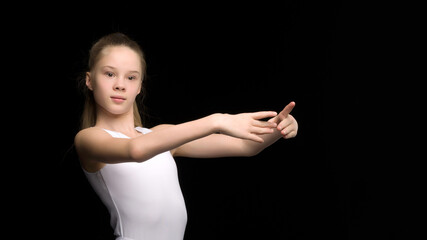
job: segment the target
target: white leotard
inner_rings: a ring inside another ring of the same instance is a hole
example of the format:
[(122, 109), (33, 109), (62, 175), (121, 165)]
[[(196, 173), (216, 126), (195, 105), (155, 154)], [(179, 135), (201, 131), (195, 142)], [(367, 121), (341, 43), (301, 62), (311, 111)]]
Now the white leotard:
[[(148, 160), (141, 163), (131, 163), (107, 164), (100, 170), (94, 173), (84, 172), (93, 188), (108, 209), (111, 217), (110, 221), (118, 240), (182, 240), (187, 222), (187, 214), (184, 200), (179, 183), (176, 164), (170, 152), (164, 152)], [(112, 137), (119, 138), (130, 138), (122, 133), (106, 130)], [(136, 130), (145, 134), (152, 131), (145, 128), (137, 127)]]

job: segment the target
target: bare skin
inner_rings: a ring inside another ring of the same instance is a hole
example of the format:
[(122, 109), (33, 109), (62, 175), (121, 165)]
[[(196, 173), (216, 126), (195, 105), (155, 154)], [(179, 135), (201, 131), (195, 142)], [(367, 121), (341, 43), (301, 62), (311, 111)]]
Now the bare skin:
[[(272, 144), (281, 138), (289, 139), (296, 136), (298, 129), (298, 123), (290, 113), (295, 106), (295, 102), (291, 102), (278, 114), (273, 111), (266, 111), (236, 114), (214, 114), (192, 121), (176, 125), (159, 125), (151, 129), (152, 133), (142, 134), (135, 130), (133, 116), (133, 105), (136, 95), (141, 91), (141, 81), (140, 62), (137, 54), (127, 47), (119, 46), (106, 48), (93, 70), (86, 75), (86, 84), (93, 92), (97, 106), (97, 121), (95, 126), (81, 130), (75, 137), (75, 145), (84, 170), (91, 172), (96, 172), (106, 165), (123, 162), (143, 162), (162, 152), (169, 151), (175, 156), (204, 158), (238, 156), (253, 156)], [(120, 132), (131, 138), (112, 138), (104, 129)], [(269, 121), (261, 121), (268, 117)]]

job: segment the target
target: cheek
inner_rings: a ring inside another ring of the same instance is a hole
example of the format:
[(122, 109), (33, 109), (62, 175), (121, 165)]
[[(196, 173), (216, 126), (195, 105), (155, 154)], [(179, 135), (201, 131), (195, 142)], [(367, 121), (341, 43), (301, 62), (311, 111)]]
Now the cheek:
[(106, 95), (107, 90), (106, 89), (105, 90), (106, 86), (102, 84), (96, 84), (93, 88), (93, 92), (94, 96), (102, 97), (102, 96)]
[(109, 86), (106, 86), (106, 84), (96, 84), (93, 89), (93, 95), (96, 102), (101, 105), (105, 107), (105, 103), (106, 105), (108, 103), (109, 95), (110, 95)]
[(105, 94), (101, 91), (98, 90), (100, 89), (95, 89), (91, 92), (93, 92), (94, 99), (97, 104), (104, 105), (105, 99)]
[(135, 96), (139, 94), (141, 87), (141, 83), (136, 83), (131, 85), (133, 86), (130, 88), (132, 92), (131, 94)]

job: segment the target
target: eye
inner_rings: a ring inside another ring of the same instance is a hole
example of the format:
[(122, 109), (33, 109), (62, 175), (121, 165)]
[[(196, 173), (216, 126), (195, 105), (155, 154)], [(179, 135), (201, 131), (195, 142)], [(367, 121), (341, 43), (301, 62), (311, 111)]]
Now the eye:
[(131, 80), (135, 80), (136, 78), (136, 76), (129, 76), (128, 79)]
[(110, 72), (105, 72), (105, 74), (106, 76), (112, 78), (110, 77), (114, 77), (114, 73)]

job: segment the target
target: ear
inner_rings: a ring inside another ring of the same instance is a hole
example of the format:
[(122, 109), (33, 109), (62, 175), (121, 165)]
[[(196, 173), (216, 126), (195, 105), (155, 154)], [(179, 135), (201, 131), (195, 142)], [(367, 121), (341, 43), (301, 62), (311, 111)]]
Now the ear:
[(86, 86), (92, 91), (93, 91), (92, 80), (90, 72), (86, 72)]
[(140, 94), (142, 87), (142, 81), (141, 81), (138, 89), (138, 93), (136, 94)]

